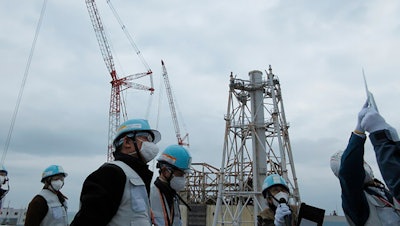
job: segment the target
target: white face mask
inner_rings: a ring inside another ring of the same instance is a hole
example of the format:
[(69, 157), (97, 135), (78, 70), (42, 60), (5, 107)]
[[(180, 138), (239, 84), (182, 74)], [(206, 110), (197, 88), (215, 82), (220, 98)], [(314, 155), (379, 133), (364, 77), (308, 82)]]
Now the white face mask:
[(144, 141), (142, 144), (140, 152), (141, 156), (143, 157), (145, 162), (147, 163), (149, 162), (156, 157), (159, 152), (159, 148), (158, 147), (155, 143)]
[(177, 192), (184, 190), (185, 186), (186, 180), (185, 176), (179, 177), (174, 176), (171, 180), (170, 183), (170, 187), (176, 191)]
[(275, 206), (277, 206), (281, 203), (287, 203), (289, 198), (289, 194), (285, 192), (281, 191), (275, 195), (273, 199), (273, 202)]
[(63, 187), (64, 183), (62, 180), (55, 180), (51, 181), (51, 187), (56, 191), (58, 191)]
[(0, 186), (6, 181), (6, 177), (4, 176), (0, 176)]

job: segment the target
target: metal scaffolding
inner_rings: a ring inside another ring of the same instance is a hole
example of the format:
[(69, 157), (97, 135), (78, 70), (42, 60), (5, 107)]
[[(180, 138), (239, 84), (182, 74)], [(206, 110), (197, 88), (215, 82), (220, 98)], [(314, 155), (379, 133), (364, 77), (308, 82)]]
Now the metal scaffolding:
[(204, 204), (215, 205), (217, 199), (218, 187), (218, 181), (219, 169), (206, 163), (192, 163), (191, 168), (191, 172), (187, 178), (186, 185), (186, 190), (180, 193), (181, 196), (186, 198), (186, 201), (190, 204)]
[[(261, 192), (262, 185), (266, 176), (273, 173), (278, 173), (284, 178), (289, 186), (291, 194), (290, 201), (295, 205), (300, 205), (300, 198), (288, 131), (289, 126), (286, 121), (279, 79), (272, 73), (271, 65), (264, 79), (261, 71), (249, 71), (249, 80), (238, 79), (230, 74), (229, 93), (227, 112), (224, 118), (226, 123), (222, 161), (222, 165), (219, 173), (217, 202), (214, 216), (213, 225), (257, 225), (257, 214), (267, 206)], [(252, 213), (252, 220), (246, 221), (241, 217), (244, 212)]]

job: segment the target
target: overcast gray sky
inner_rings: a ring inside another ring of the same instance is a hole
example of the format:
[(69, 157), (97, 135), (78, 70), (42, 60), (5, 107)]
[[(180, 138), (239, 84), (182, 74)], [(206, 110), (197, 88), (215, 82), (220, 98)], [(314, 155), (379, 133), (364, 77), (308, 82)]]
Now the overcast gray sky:
[[(265, 70), (271, 65), (274, 73), (280, 79), (286, 118), (290, 125), (289, 131), (302, 201), (324, 209), (329, 213), (336, 209), (342, 214), (339, 183), (329, 168), (329, 158), (333, 152), (345, 148), (350, 134), (356, 124), (357, 114), (366, 99), (362, 75), (363, 67), (381, 113), (394, 127), (400, 128), (397, 104), (400, 94), (399, 58), (400, 52), (400, 3), (394, 0), (384, 1), (274, 1), (213, 1), (207, 0), (195, 2), (179, 1), (143, 1), (113, 0), (113, 4), (153, 72), (156, 89), (160, 87), (161, 59), (165, 61), (180, 114), (190, 137), (193, 162), (205, 162), (220, 168), (225, 123), (223, 117), (227, 110), (229, 76), (232, 71), (238, 78), (247, 79), (249, 70)], [(81, 185), (86, 176), (106, 161), (108, 119), (111, 79), (104, 64), (84, 1), (48, 1), (47, 6), (5, 163), (9, 173), (11, 189), (4, 203), (16, 208), (25, 207), (41, 188), (40, 175), (49, 164), (61, 164), (68, 173), (63, 191), (68, 197), (71, 212), (78, 210)], [(43, 1), (1, 1), (0, 14), (1, 31), (0, 36), (1, 75), (0, 92), (0, 145), (5, 144)], [(96, 1), (113, 48), (117, 71), (121, 77), (145, 70), (105, 1)], [(154, 107), (148, 117), (152, 126), (158, 128), (162, 134), (161, 149), (176, 141), (167, 101), (164, 93), (157, 122), (158, 109)], [(130, 118), (145, 117), (149, 94), (142, 91), (129, 90), (126, 96), (128, 103), (128, 114)], [(377, 177), (381, 179), (374, 157), (371, 145), (367, 140), (366, 160), (372, 165)], [(157, 92), (153, 97), (152, 106), (158, 106), (159, 96)]]

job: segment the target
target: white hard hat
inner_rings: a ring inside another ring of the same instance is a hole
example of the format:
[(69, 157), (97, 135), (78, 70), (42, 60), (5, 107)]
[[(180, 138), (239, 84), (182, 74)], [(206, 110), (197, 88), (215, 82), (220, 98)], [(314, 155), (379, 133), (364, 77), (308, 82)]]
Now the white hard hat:
[[(338, 177), (343, 151), (336, 151), (331, 157), (330, 162), (330, 166), (332, 171), (336, 177)], [(374, 179), (374, 177), (372, 169), (369, 165), (369, 164), (364, 161), (364, 163), (365, 177), (364, 182), (366, 182), (370, 181)]]

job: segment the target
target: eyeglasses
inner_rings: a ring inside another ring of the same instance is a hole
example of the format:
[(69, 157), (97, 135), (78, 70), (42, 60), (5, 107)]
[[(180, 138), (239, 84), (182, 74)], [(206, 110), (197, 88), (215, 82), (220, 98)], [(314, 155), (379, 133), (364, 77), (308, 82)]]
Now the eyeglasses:
[(171, 167), (167, 166), (167, 170), (172, 174), (175, 176), (180, 177), (182, 177), (186, 175), (187, 174), (183, 171), (175, 168), (175, 169)]
[[(149, 142), (153, 142), (153, 137), (150, 133), (146, 132), (140, 132), (136, 133), (136, 138), (143, 138), (147, 141)], [(126, 137), (133, 139), (134, 135), (135, 137), (134, 133), (130, 133), (126, 135), (128, 136)]]
[(173, 173), (174, 175), (178, 177), (182, 177), (185, 176), (185, 172), (184, 172), (180, 170), (175, 170)]

